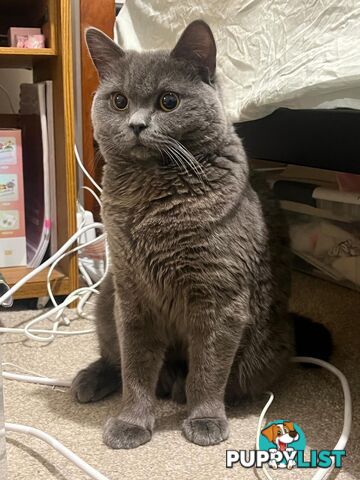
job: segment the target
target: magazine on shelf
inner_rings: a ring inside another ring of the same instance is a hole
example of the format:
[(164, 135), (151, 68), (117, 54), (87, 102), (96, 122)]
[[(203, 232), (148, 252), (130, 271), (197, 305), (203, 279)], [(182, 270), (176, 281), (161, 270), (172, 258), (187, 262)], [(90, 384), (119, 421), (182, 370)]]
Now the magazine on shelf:
[(34, 268), (40, 265), (49, 246), (51, 227), (51, 220), (50, 191), (52, 187), (50, 183), (49, 141), (46, 101), (46, 86), (43, 82), (32, 84), (22, 84), (20, 88), (20, 109), (24, 150), (24, 174), (27, 250), (28, 265)]
[(50, 190), (50, 212), (51, 224), (50, 247), (50, 254), (52, 255), (57, 252), (58, 248), (57, 237), (57, 208), (56, 191), (55, 148), (54, 125), (53, 102), (53, 82), (48, 80), (49, 81), (45, 81), (46, 95), (46, 113), (48, 137), (49, 161), (49, 173), (51, 189)]
[(26, 245), (25, 226), (24, 203), (23, 168), (21, 131), (18, 129), (0, 129), (0, 267), (26, 266)]

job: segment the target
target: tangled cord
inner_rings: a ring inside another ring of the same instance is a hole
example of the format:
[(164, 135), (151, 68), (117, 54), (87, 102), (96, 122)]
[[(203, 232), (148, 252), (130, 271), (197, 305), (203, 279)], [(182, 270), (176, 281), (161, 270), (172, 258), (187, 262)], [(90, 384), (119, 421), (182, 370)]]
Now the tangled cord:
[[(64, 313), (66, 308), (73, 302), (78, 300), (77, 309), (77, 315), (81, 318), (93, 318), (84, 311), (85, 306), (89, 301), (92, 295), (100, 293), (98, 288), (108, 272), (109, 266), (109, 260), (108, 249), (106, 243), (106, 234), (104, 233), (89, 241), (78, 245), (70, 250), (68, 249), (83, 236), (87, 231), (99, 229), (103, 231), (104, 227), (102, 223), (96, 222), (85, 226), (84, 219), (80, 227), (64, 245), (53, 255), (47, 260), (20, 280), (19, 282), (7, 291), (4, 295), (0, 297), (0, 304), (5, 306), (7, 302), (17, 290), (38, 273), (49, 267), (47, 278), (47, 287), (48, 295), (53, 306), (53, 308), (36, 317), (26, 324), (24, 328), (0, 327), (0, 333), (8, 333), (25, 334), (27, 338), (36, 341), (46, 343), (53, 342), (57, 335), (69, 336), (93, 333), (94, 329), (69, 331), (59, 330), (59, 326), (63, 325), (70, 326), (70, 321)], [(66, 257), (74, 254), (98, 242), (105, 242), (105, 261), (104, 272), (100, 279), (94, 283), (86, 271), (80, 257), (78, 262), (79, 270), (88, 286), (78, 288), (70, 293), (61, 304), (58, 304), (52, 291), (51, 278), (52, 274), (58, 263)], [(76, 144), (75, 146), (75, 157), (78, 165), (84, 174), (91, 182), (99, 194), (103, 191), (87, 171), (80, 159)], [(39, 329), (33, 328), (40, 322), (48, 319), (52, 320), (53, 325), (51, 329)], [(82, 189), (89, 191), (101, 207), (101, 202), (97, 193), (85, 185)], [(84, 208), (79, 204), (80, 211), (84, 212)]]
[[(106, 254), (105, 269), (104, 273), (98, 281), (87, 286), (78, 288), (69, 294), (61, 304), (57, 304), (51, 288), (51, 274), (58, 262), (67, 256), (72, 254), (94, 243), (105, 239), (105, 233), (92, 240), (67, 251), (73, 243), (79, 239), (79, 237), (91, 229), (104, 229), (102, 223), (94, 223), (81, 228), (60, 248), (58, 252), (24, 277), (15, 285), (6, 292), (0, 299), (0, 306), (17, 291), (24, 284), (38, 273), (51, 266), (48, 273), (47, 284), (49, 296), (53, 304), (53, 308), (45, 312), (33, 319), (23, 328), (0, 327), (0, 333), (16, 333), (25, 334), (27, 338), (37, 341), (47, 343), (53, 341), (57, 335), (72, 335), (92, 333), (94, 329), (66, 332), (57, 329), (62, 323), (69, 326), (70, 322), (64, 315), (65, 310), (74, 300), (79, 300), (78, 311), (79, 316), (85, 317), (83, 309), (92, 294), (99, 294), (98, 288), (108, 272), (109, 264), (107, 255)], [(53, 323), (53, 327), (50, 329), (34, 330), (34, 326), (40, 322), (49, 318)], [(49, 333), (44, 337), (43, 333)]]

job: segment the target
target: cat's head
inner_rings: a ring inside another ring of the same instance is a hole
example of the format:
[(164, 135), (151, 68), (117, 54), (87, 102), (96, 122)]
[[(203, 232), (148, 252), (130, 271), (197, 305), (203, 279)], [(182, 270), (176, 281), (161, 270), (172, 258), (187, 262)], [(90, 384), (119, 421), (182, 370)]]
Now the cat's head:
[(216, 46), (211, 30), (205, 22), (197, 20), (186, 28), (173, 50), (144, 52), (124, 51), (101, 31), (90, 27), (86, 33), (87, 45), (100, 79), (100, 85), (94, 99), (92, 113), (95, 137), (106, 159), (113, 154), (130, 158), (148, 158), (164, 154), (171, 158), (181, 156), (181, 145), (196, 155), (205, 154), (222, 142), (227, 123), (215, 77), (216, 63)]

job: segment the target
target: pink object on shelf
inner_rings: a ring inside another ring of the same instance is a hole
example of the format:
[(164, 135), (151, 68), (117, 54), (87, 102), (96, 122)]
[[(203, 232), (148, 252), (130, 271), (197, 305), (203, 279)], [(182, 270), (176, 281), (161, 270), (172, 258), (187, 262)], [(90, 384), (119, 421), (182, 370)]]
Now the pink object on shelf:
[(27, 42), (28, 37), (23, 35), (16, 35), (16, 45), (14, 45), (18, 48), (26, 48), (25, 46), (26, 40)]
[[(40, 28), (18, 27), (10, 27), (8, 34), (9, 38), (9, 42), (10, 46), (15, 47), (17, 47), (17, 36), (28, 37), (34, 35), (42, 35), (41, 29)], [(28, 47), (21, 47), (24, 48), (30, 48)], [(37, 48), (35, 47), (30, 47), (33, 48)]]
[(45, 46), (45, 39), (43, 35), (30, 35), (26, 37), (25, 38), (24, 48), (44, 48)]

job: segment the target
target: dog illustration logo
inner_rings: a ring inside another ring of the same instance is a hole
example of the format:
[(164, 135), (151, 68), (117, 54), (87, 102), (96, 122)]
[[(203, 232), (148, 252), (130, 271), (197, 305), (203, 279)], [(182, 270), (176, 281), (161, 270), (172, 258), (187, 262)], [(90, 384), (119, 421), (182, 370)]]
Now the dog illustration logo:
[(260, 449), (269, 451), (270, 453), (275, 452), (286, 452), (288, 458), (287, 462), (284, 458), (280, 463), (275, 460), (269, 461), (269, 466), (275, 469), (280, 468), (286, 468), (291, 469), (296, 466), (296, 461), (290, 457), (293, 451), (304, 450), (306, 444), (305, 435), (297, 424), (293, 422), (285, 420), (277, 420), (270, 423), (262, 430), (260, 440)]
[(232, 468), (237, 464), (245, 468), (262, 468), (268, 466), (274, 469), (305, 469), (312, 469), (316, 468), (329, 469), (333, 467), (340, 468), (342, 467), (343, 458), (346, 457), (346, 451), (337, 449), (331, 450), (316, 450), (308, 449), (305, 453), (306, 443), (306, 439), (303, 431), (297, 424), (292, 421), (282, 419), (273, 421), (267, 424), (262, 430), (257, 443), (256, 449), (248, 450), (243, 449), (237, 450), (230, 449), (226, 450), (226, 468)]

